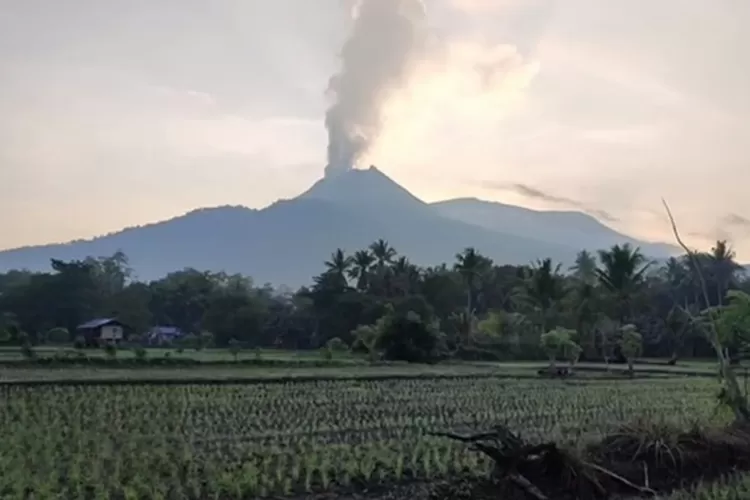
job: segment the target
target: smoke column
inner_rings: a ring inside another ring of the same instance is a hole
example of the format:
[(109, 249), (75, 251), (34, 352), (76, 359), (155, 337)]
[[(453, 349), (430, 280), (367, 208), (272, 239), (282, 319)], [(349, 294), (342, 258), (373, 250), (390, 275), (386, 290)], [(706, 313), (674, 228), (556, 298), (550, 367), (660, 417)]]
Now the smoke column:
[(354, 11), (354, 19), (352, 31), (341, 52), (341, 71), (330, 79), (328, 91), (333, 101), (326, 114), (326, 127), (329, 135), (328, 158), (325, 175), (328, 176), (351, 170), (377, 137), (381, 127), (381, 108), (391, 90), (403, 84), (409, 75), (409, 71), (424, 49), (426, 41), (426, 11), (422, 0), (360, 0)]

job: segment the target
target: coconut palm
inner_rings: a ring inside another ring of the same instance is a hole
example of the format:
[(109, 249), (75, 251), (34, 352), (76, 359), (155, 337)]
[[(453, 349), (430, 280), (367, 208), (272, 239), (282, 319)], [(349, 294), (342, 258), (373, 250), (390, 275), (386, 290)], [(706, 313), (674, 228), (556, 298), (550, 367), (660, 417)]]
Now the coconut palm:
[(457, 261), (453, 268), (464, 278), (467, 289), (466, 311), (470, 315), (474, 313), (474, 296), (476, 292), (478, 282), (484, 272), (486, 272), (491, 266), (491, 261), (477, 252), (474, 248), (468, 247), (462, 253), (456, 254)]
[(719, 240), (711, 250), (708, 261), (709, 273), (716, 287), (717, 305), (722, 305), (726, 294), (730, 287), (736, 285), (738, 274), (744, 271), (744, 268), (735, 261), (736, 254), (725, 240)]
[(379, 239), (371, 244), (369, 248), (375, 259), (374, 276), (371, 277), (371, 283), (378, 294), (391, 295), (392, 292), (391, 277), (392, 279), (390, 265), (397, 254), (396, 250), (385, 240)]
[(575, 278), (584, 283), (593, 284), (596, 282), (596, 268), (597, 268), (595, 256), (590, 252), (586, 250), (582, 250), (577, 254), (574, 265), (569, 268)]
[(389, 244), (386, 240), (380, 239), (371, 244), (369, 248), (373, 255), (377, 263), (377, 267), (381, 269), (390, 264), (397, 254), (396, 250), (392, 247)]
[(548, 258), (539, 261), (527, 270), (524, 282), (516, 293), (516, 301), (532, 309), (534, 312), (542, 332), (546, 331), (550, 314), (555, 306), (566, 296), (565, 279), (561, 272), (561, 264), (553, 265), (552, 260)]
[(360, 291), (365, 291), (369, 285), (370, 277), (375, 259), (374, 255), (368, 250), (360, 250), (355, 253), (352, 259), (351, 266), (348, 272), (349, 278), (357, 280), (356, 288)]
[(616, 301), (616, 306), (619, 313), (619, 318), (623, 324), (631, 315), (631, 303), (634, 295), (644, 282), (645, 274), (650, 264), (638, 248), (634, 248), (627, 243), (621, 245), (615, 245), (608, 250), (599, 250), (600, 267), (596, 271), (597, 278), (601, 285), (612, 293)]
[(331, 256), (330, 260), (326, 261), (324, 264), (326, 268), (326, 273), (336, 278), (337, 281), (345, 287), (347, 283), (347, 276), (352, 264), (352, 258), (346, 255), (344, 251), (339, 247)]
[(419, 284), (421, 276), (419, 268), (411, 263), (407, 258), (402, 256), (394, 262), (390, 269), (394, 288), (399, 292), (404, 295), (415, 292)]

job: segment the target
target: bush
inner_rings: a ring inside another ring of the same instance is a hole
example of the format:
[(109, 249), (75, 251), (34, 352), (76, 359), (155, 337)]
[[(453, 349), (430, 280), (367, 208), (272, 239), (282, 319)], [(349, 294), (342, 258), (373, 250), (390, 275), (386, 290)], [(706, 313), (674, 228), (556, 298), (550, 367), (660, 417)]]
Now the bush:
[(410, 312), (404, 315), (395, 313), (391, 310), (379, 322), (378, 328), (379, 332), (376, 347), (382, 350), (386, 360), (403, 361), (414, 363), (431, 363), (439, 361), (445, 355), (445, 344), (443, 336), (434, 324), (423, 321), (421, 317), (414, 312)]
[(327, 361), (331, 361), (333, 358), (334, 352), (332, 348), (327, 345), (320, 349), (320, 353), (323, 360)]
[(200, 350), (214, 346), (215, 339), (213, 333), (204, 331), (200, 333), (198, 342), (195, 350)]
[(36, 356), (36, 352), (33, 347), (31, 343), (32, 342), (26, 341), (21, 344), (21, 353), (25, 358), (30, 359), (35, 358)]
[(73, 344), (76, 349), (84, 349), (86, 346), (86, 338), (82, 335), (77, 335), (74, 340)]
[(112, 343), (108, 343), (104, 346), (105, 354), (106, 354), (108, 358), (112, 359), (116, 358), (117, 354), (117, 347)]
[(233, 338), (229, 340), (229, 351), (233, 357), (235, 361), (237, 361), (240, 353), (241, 353), (242, 347), (241, 343), (237, 340)]
[(0, 328), (0, 343), (7, 343), (11, 341), (12, 337), (11, 333), (9, 330)]
[(60, 327), (56, 327), (49, 330), (46, 335), (46, 341), (55, 344), (67, 344), (70, 340), (70, 335), (69, 331), (65, 328)]
[(328, 340), (326, 344), (327, 348), (334, 352), (342, 352), (348, 350), (348, 347), (344, 341), (337, 337), (335, 337)]
[(144, 361), (147, 357), (147, 350), (141, 345), (139, 345), (134, 348), (134, 352), (136, 359), (140, 361)]
[(189, 333), (178, 339), (177, 340), (177, 344), (180, 349), (194, 349), (197, 351), (202, 348), (199, 336)]
[(371, 355), (375, 351), (378, 337), (379, 335), (378, 328), (374, 325), (361, 325), (354, 329), (351, 333), (354, 339), (351, 348), (352, 352)]

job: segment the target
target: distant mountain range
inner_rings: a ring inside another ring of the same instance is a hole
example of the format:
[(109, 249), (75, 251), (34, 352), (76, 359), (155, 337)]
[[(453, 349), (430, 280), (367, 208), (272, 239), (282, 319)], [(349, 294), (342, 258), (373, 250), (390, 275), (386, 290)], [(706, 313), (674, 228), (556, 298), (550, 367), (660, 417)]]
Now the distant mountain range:
[(203, 208), (166, 221), (125, 230), (89, 240), (14, 249), (0, 252), (0, 272), (12, 269), (48, 270), (50, 258), (71, 259), (110, 255), (120, 249), (127, 254), (140, 279), (154, 279), (185, 267), (250, 275), (259, 283), (295, 286), (310, 283), (313, 276), (323, 271), (323, 263), (337, 247), (353, 253), (381, 237), (417, 264), (430, 265), (455, 261), (455, 254), (470, 245), (499, 263), (524, 264), (547, 257), (569, 265), (580, 249), (595, 250), (626, 242), (639, 246), (648, 257), (661, 259), (679, 252), (674, 246), (643, 242), (614, 231), (591, 216), (576, 212), (540, 211), (474, 199), (457, 199), (431, 204), (421, 201), (376, 168), (355, 170), (319, 180), (307, 191), (294, 199), (279, 201), (261, 210), (238, 207)]

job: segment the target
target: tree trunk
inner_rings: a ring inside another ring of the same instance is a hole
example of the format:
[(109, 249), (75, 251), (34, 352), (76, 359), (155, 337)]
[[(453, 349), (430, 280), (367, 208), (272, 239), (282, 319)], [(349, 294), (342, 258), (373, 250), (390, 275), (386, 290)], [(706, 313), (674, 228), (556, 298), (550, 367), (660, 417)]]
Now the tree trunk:
[(674, 349), (672, 354), (668, 362), (666, 363), (670, 366), (672, 366), (676, 365), (679, 358), (679, 354), (677, 350), (678, 349)]
[(631, 358), (627, 358), (628, 372), (630, 377), (633, 377), (634, 375), (634, 366), (633, 359)]

